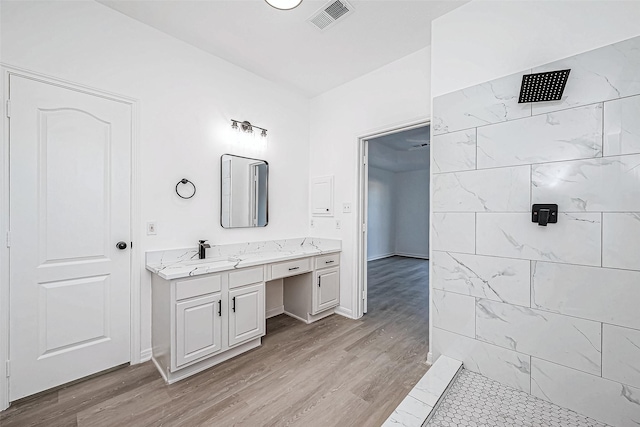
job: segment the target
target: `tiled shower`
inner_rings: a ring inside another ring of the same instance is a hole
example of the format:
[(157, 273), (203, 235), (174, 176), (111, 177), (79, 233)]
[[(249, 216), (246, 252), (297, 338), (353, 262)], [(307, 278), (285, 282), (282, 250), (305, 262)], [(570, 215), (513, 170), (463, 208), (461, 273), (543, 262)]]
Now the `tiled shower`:
[[(640, 38), (634, 38), (435, 98), (433, 102), (432, 145), (432, 333), (431, 347), (435, 358), (442, 354), (462, 361), (467, 369), (595, 419), (616, 426), (640, 426)], [(519, 104), (518, 97), (523, 74), (572, 69), (561, 101)], [(558, 204), (558, 223), (542, 226), (532, 222), (531, 206), (537, 203)]]

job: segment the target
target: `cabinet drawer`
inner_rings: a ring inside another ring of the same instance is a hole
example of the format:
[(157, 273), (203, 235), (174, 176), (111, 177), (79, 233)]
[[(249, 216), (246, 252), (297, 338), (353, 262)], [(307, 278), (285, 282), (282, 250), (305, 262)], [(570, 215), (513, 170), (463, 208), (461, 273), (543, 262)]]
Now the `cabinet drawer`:
[(327, 255), (321, 256), (315, 257), (315, 270), (319, 269), (338, 266), (340, 263), (340, 253)]
[(202, 277), (176, 282), (176, 300), (180, 300), (190, 298), (215, 292), (221, 292), (221, 275), (209, 275)]
[(311, 259), (307, 258), (302, 259), (274, 264), (270, 266), (271, 272), (271, 279), (275, 279), (290, 276), (296, 275), (301, 273), (310, 271), (310, 260)]
[(260, 267), (246, 269), (235, 271), (229, 273), (229, 288), (231, 289), (242, 286), (257, 283), (263, 282), (264, 278), (264, 269), (261, 265)]

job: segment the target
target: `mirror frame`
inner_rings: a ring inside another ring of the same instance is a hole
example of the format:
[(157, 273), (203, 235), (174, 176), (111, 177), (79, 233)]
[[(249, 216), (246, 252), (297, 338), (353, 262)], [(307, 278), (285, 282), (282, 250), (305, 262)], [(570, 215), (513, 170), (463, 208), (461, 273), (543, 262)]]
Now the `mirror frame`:
[[(220, 214), (220, 222), (221, 228), (226, 230), (235, 229), (239, 229), (254, 228), (258, 229), (266, 227), (269, 223), (269, 163), (263, 159), (259, 159), (236, 155), (228, 153), (223, 153), (220, 158), (220, 194), (219, 198), (220, 202), (219, 204)], [(222, 210), (222, 205), (223, 201), (222, 198), (223, 185), (222, 168), (223, 156), (230, 156), (244, 159), (249, 160), (253, 160), (260, 161), (265, 163), (267, 167), (266, 188), (267, 193), (266, 202), (266, 210), (265, 217), (266, 221), (264, 226), (250, 226), (226, 227), (223, 225)]]

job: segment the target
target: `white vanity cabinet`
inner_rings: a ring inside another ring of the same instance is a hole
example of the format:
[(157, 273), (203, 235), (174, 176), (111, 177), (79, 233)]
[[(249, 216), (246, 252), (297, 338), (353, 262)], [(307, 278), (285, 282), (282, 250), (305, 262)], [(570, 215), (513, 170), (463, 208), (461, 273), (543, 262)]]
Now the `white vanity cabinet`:
[(153, 360), (167, 382), (171, 383), (205, 369), (255, 347), (259, 346), (266, 329), (264, 267), (243, 269), (182, 279), (166, 280), (156, 275), (152, 275), (152, 330)]
[(222, 337), (221, 292), (217, 293), (176, 302), (176, 366), (179, 367), (193, 361), (218, 352), (222, 349)]
[(339, 266), (316, 271), (314, 281), (315, 285), (312, 300), (312, 309), (311, 314), (315, 315), (328, 309), (338, 306), (339, 302), (339, 281), (340, 271)]
[(266, 332), (266, 287), (271, 285), (280, 290), (279, 296), (271, 293), (271, 298), (280, 304), (280, 312), (309, 324), (331, 315), (339, 304), (340, 282), (340, 252), (294, 256), (287, 252), (282, 256), (278, 253), (242, 268), (238, 268), (238, 260), (214, 259), (210, 261), (194, 262), (189, 260), (153, 270), (152, 281), (152, 359), (167, 383), (172, 383), (206, 369), (261, 345), (261, 338)]
[(254, 338), (260, 337), (265, 334), (265, 288), (264, 284), (259, 284), (230, 290), (228, 295), (231, 308), (229, 315), (229, 348), (238, 344)]

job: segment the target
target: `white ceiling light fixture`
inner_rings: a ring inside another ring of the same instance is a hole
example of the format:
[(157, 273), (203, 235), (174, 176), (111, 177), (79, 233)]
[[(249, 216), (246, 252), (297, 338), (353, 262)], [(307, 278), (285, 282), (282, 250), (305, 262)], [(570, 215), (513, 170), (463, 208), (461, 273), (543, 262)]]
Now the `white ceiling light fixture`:
[(288, 10), (293, 9), (299, 5), (302, 1), (303, 0), (265, 0), (269, 5), (277, 9), (282, 10)]

